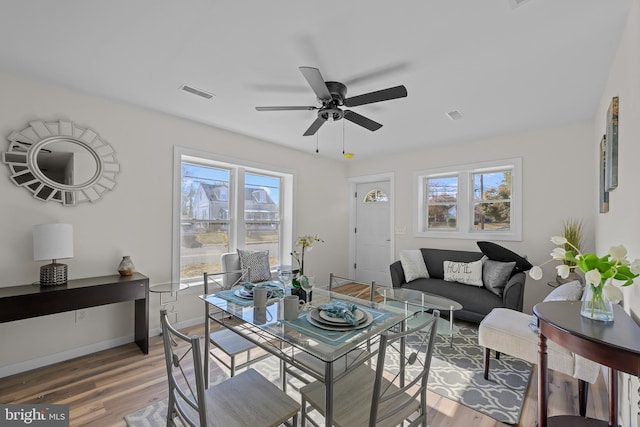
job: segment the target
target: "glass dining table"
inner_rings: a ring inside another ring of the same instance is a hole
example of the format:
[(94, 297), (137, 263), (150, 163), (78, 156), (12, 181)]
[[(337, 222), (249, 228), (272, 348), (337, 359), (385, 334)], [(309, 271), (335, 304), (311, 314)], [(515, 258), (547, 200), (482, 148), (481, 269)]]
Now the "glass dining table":
[[(235, 332), (280, 359), (282, 381), (285, 386), (284, 368), (287, 363), (315, 379), (324, 383), (326, 403), (325, 414), (325, 426), (332, 426), (333, 384), (345, 375), (352, 369), (365, 363), (377, 352), (377, 344), (382, 333), (395, 326), (404, 327), (405, 321), (421, 311), (420, 307), (411, 304), (397, 305), (373, 302), (368, 300), (356, 298), (316, 287), (313, 291), (313, 301), (302, 308), (295, 320), (285, 320), (283, 299), (270, 300), (265, 308), (255, 308), (252, 300), (236, 289), (226, 290), (199, 297), (205, 302), (207, 318), (205, 324), (206, 336), (209, 336), (211, 320)], [(334, 327), (319, 322), (317, 306), (339, 300), (354, 303), (366, 318), (356, 327), (346, 327), (342, 325)], [(302, 360), (308, 360), (310, 355), (325, 369), (315, 370)], [(205, 355), (209, 352), (209, 340), (205, 340)]]

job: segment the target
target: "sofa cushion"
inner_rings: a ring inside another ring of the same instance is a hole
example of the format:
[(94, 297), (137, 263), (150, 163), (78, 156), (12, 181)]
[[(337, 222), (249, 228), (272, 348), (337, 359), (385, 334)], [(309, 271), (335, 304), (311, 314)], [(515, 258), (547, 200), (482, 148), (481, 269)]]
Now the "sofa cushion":
[[(405, 288), (419, 290), (431, 294), (451, 299), (459, 303), (463, 306), (462, 310), (456, 311), (454, 315), (455, 318), (475, 323), (479, 323), (493, 308), (504, 306), (501, 298), (482, 287), (471, 286), (456, 282), (449, 282), (439, 279), (430, 278), (428, 279), (419, 279), (402, 286)], [(448, 316), (448, 310), (445, 308), (440, 308), (442, 315)]]
[(444, 280), (450, 282), (457, 282), (469, 285), (478, 286), (483, 286), (482, 261), (478, 260), (470, 263), (450, 261), (444, 261)]
[[(552, 301), (579, 301), (583, 295), (583, 286), (580, 281), (576, 280), (561, 285), (556, 288), (544, 298), (543, 302)], [(538, 328), (538, 317), (533, 314), (528, 325), (532, 330), (537, 332)]]
[(483, 265), (483, 282), (485, 287), (490, 291), (499, 296), (502, 296), (505, 287), (509, 279), (516, 264), (516, 261), (508, 262), (503, 262), (486, 259)]
[(583, 292), (583, 286), (578, 279), (561, 285), (557, 287), (550, 293), (545, 297), (544, 302), (551, 301), (578, 301), (582, 298)]
[(400, 261), (404, 271), (405, 279), (408, 282), (421, 278), (428, 278), (430, 277), (421, 252), (418, 250), (402, 250), (400, 253)]
[(478, 241), (477, 244), (483, 254), (487, 256), (491, 260), (505, 262), (516, 262), (515, 268), (513, 270), (512, 275), (518, 272), (525, 272), (532, 268), (533, 266), (527, 259), (519, 255), (514, 252), (495, 243), (486, 241)]
[(269, 255), (268, 251), (254, 251), (238, 249), (237, 251), (240, 259), (241, 270), (250, 269), (250, 277), (247, 279), (251, 282), (258, 282), (271, 280), (271, 274), (269, 264)]

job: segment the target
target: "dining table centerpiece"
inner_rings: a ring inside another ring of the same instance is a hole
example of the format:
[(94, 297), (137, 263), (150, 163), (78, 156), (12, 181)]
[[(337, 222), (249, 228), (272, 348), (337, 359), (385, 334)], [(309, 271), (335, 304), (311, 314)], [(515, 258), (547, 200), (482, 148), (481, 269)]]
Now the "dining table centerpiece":
[(622, 300), (623, 295), (619, 288), (612, 284), (614, 280), (621, 281), (623, 286), (630, 286), (640, 274), (640, 258), (630, 262), (627, 258), (627, 249), (622, 245), (611, 247), (607, 253), (600, 257), (594, 253), (582, 253), (563, 236), (553, 236), (550, 241), (557, 246), (551, 253), (551, 259), (538, 266), (534, 266), (528, 273), (533, 279), (538, 280), (542, 278), (542, 271), (541, 266), (551, 261), (562, 261), (560, 265), (556, 266), (557, 274), (563, 278), (567, 278), (570, 272), (578, 269), (584, 273), (585, 287), (580, 314), (584, 317), (602, 321), (613, 321), (614, 317), (612, 303), (616, 303)]
[[(296, 249), (291, 254), (298, 266), (298, 271), (292, 280), (292, 289), (291, 293), (294, 295), (298, 295), (299, 299), (309, 302), (311, 298), (310, 292), (313, 286), (314, 279), (306, 275), (304, 271), (305, 264), (304, 263), (305, 251), (311, 251), (315, 242), (325, 242), (317, 234), (315, 235), (307, 235), (299, 236), (296, 243)], [(297, 250), (298, 246), (301, 250)]]

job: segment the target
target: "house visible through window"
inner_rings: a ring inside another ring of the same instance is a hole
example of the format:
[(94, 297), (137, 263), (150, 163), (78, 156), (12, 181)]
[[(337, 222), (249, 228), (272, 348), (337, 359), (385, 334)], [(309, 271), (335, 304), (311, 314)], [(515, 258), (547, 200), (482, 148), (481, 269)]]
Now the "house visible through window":
[(478, 238), (500, 240), (521, 240), (521, 158), (415, 172), (418, 190), (415, 218), (415, 235), (425, 237), (463, 238), (474, 239)]
[(290, 244), (282, 244), (283, 226), (286, 231), (285, 236), (291, 236), (291, 212), (283, 212), (282, 205), (292, 206), (292, 203), (282, 203), (292, 196), (292, 174), (218, 161), (209, 155), (200, 153), (202, 157), (182, 154), (183, 149), (176, 149), (176, 166), (180, 171), (176, 185), (180, 194), (173, 199), (178, 203), (174, 235), (179, 241), (174, 243), (174, 267), (179, 269), (179, 281), (201, 282), (204, 271), (212, 273), (221, 271), (219, 255), (239, 248), (253, 250), (268, 250), (270, 266), (277, 266), (285, 253), (291, 252)]

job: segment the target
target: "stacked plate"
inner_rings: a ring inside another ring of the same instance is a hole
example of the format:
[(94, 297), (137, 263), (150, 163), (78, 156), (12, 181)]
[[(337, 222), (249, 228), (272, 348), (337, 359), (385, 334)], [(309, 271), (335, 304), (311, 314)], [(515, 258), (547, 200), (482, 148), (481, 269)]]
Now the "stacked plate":
[(250, 290), (243, 287), (239, 288), (234, 291), (234, 295), (235, 295), (241, 298), (248, 299), (253, 299), (253, 289)]
[(359, 309), (355, 310), (354, 314), (359, 324), (355, 326), (349, 323), (344, 319), (340, 317), (332, 317), (324, 311), (315, 308), (307, 314), (307, 319), (311, 324), (320, 328), (330, 330), (345, 331), (363, 328), (370, 325), (373, 321), (373, 317), (369, 312)]
[[(246, 287), (242, 287), (235, 290), (234, 293), (237, 297), (245, 299), (253, 299), (253, 288), (249, 289), (245, 288)], [(267, 298), (272, 298), (273, 296), (273, 292), (278, 290), (278, 288), (274, 286), (267, 286)]]

